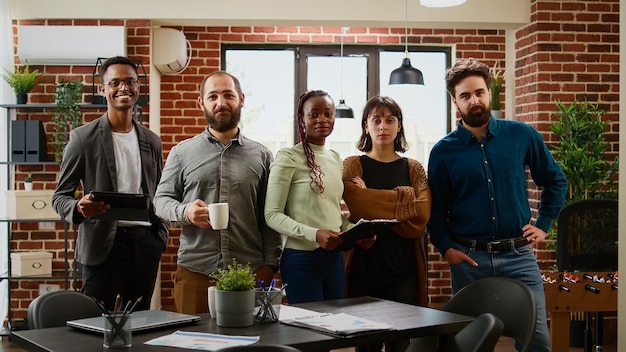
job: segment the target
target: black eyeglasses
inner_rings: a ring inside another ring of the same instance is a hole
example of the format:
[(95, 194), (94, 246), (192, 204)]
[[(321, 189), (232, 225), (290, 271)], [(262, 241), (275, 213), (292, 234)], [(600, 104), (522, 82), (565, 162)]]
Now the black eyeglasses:
[(129, 79), (127, 80), (112, 80), (102, 84), (104, 85), (108, 85), (111, 87), (116, 88), (120, 86), (121, 84), (125, 84), (128, 87), (134, 87), (138, 85), (138, 80), (133, 79)]

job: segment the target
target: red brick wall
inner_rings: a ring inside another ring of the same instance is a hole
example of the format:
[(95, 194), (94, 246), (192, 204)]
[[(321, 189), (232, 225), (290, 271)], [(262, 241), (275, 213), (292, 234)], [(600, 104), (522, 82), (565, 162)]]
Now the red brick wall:
[[(591, 101), (599, 101), (610, 113), (606, 115), (613, 120), (608, 138), (614, 145), (613, 150), (617, 154), (618, 70), (618, 0), (602, 1), (561, 1), (544, 0), (531, 2), (532, 23), (516, 32), (515, 97), (517, 119), (533, 125), (544, 134), (547, 141), (552, 141), (548, 125), (556, 108), (553, 101), (559, 99), (564, 102), (587, 98)], [(322, 27), (272, 26), (254, 27), (238, 26), (234, 27), (174, 27), (183, 31), (193, 46), (193, 56), (189, 67), (181, 75), (163, 75), (161, 86), (161, 134), (165, 157), (173, 145), (198, 133), (205, 127), (205, 121), (195, 102), (199, 84), (205, 75), (220, 68), (220, 43), (264, 43), (273, 44), (296, 43), (317, 44), (340, 43), (341, 27)], [(496, 29), (471, 30), (447, 29), (411, 29), (408, 41), (412, 44), (455, 46), (457, 58), (474, 57), (491, 65), (497, 62), (504, 67), (505, 51), (505, 31)], [(141, 60), (149, 71), (149, 21), (37, 21), (22, 21), (16, 24), (53, 24), (82, 25), (111, 24), (128, 26), (128, 55)], [(89, 102), (91, 91), (91, 67), (44, 66), (47, 83), (36, 88), (29, 102), (54, 102), (54, 83), (61, 78), (81, 77), (85, 82), (85, 102)], [(37, 231), (22, 224), (11, 244), (13, 249), (55, 249), (55, 270), (62, 267), (62, 232), (47, 232)], [(448, 266), (433, 248), (429, 245), (429, 290), (431, 302), (435, 304), (445, 302), (451, 293)], [(346, 44), (404, 44), (404, 30), (395, 28), (353, 28), (343, 37)], [(179, 242), (179, 230), (172, 229), (168, 248), (162, 259), (161, 290), (163, 308), (173, 309), (173, 275), (176, 265), (176, 252)], [(25, 309), (32, 298), (36, 297), (38, 282), (12, 282), (12, 298), (11, 305), (16, 310), (12, 316), (25, 316)], [(53, 188), (58, 167), (47, 167), (42, 170), (20, 167), (20, 172), (38, 172), (35, 176), (36, 188)], [(555, 252), (541, 249), (538, 253), (541, 267), (545, 269), (554, 264)], [(44, 111), (37, 117), (49, 121), (50, 112)], [(99, 115), (100, 111), (87, 113), (87, 121)], [(528, 196), (534, 200), (538, 199), (537, 191), (531, 191)], [(17, 179), (20, 185), (25, 175), (20, 173)], [(47, 132), (51, 135), (51, 126), (46, 126)]]

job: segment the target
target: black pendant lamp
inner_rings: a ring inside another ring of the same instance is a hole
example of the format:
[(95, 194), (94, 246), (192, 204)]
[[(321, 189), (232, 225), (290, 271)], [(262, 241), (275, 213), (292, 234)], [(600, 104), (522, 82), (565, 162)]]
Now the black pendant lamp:
[(341, 68), (341, 97), (338, 104), (336, 108), (335, 114), (336, 118), (354, 118), (354, 114), (352, 108), (345, 104), (345, 101), (343, 97), (343, 39), (345, 27), (342, 27), (341, 40), (340, 60)]
[(409, 53), (408, 48), (408, 0), (405, 0), (405, 52), (403, 61), (400, 67), (392, 71), (390, 76), (389, 83), (390, 85), (395, 84), (409, 84), (424, 85), (423, 75), (421, 71), (415, 68), (411, 65)]

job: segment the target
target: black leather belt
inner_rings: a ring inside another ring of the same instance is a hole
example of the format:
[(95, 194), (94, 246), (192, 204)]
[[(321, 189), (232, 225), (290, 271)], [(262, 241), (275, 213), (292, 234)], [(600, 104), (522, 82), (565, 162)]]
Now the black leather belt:
[(528, 245), (529, 243), (527, 239), (523, 237), (520, 237), (505, 239), (490, 241), (483, 241), (473, 240), (457, 236), (451, 236), (452, 241), (459, 244), (475, 250), (485, 251), (489, 253), (497, 253), (511, 251), (518, 248)]
[(151, 227), (149, 226), (119, 226), (117, 227), (117, 231), (118, 233), (129, 234), (150, 234), (151, 232)]

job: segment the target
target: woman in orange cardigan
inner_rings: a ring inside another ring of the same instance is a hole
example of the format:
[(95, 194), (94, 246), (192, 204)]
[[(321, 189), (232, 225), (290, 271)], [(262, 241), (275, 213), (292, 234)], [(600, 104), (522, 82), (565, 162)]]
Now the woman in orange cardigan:
[[(348, 296), (355, 297), (366, 295), (416, 305), (427, 305), (426, 255), (423, 242), (425, 228), (430, 216), (431, 196), (424, 167), (416, 160), (403, 157), (397, 153), (406, 151), (406, 141), (403, 130), (401, 109), (395, 101), (388, 97), (375, 96), (366, 103), (362, 118), (362, 134), (356, 148), (366, 154), (345, 158), (343, 175), (344, 189), (343, 197), (350, 211), (350, 221), (355, 222), (361, 219), (396, 219), (401, 222), (377, 233), (377, 240), (370, 249), (356, 248), (346, 254), (346, 275)], [(386, 351), (404, 351), (409, 341), (405, 341), (398, 346), (386, 345)], [(381, 346), (359, 346), (356, 351), (380, 351)]]

